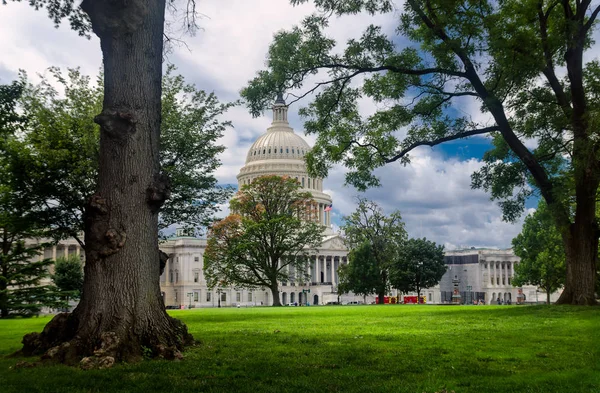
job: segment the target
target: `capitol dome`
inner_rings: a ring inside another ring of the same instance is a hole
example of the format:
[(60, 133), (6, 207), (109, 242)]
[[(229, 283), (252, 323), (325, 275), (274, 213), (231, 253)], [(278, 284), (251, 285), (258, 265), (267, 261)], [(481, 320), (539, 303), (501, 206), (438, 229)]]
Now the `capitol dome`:
[(251, 182), (258, 177), (269, 175), (287, 176), (297, 179), (304, 190), (310, 192), (315, 200), (319, 205), (319, 219), (325, 225), (330, 226), (330, 211), (325, 211), (332, 203), (331, 197), (323, 192), (322, 178), (308, 176), (304, 158), (310, 149), (310, 145), (290, 127), (287, 117), (288, 108), (280, 94), (273, 106), (273, 122), (266, 132), (254, 142), (247, 153), (246, 162), (237, 176), (239, 188)]

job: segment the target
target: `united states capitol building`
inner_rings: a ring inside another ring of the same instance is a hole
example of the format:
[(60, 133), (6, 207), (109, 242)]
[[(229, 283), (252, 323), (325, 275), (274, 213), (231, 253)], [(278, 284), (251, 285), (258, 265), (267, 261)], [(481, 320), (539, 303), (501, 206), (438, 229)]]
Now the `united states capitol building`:
[[(336, 291), (338, 280), (337, 272), (340, 265), (348, 263), (347, 254), (342, 238), (331, 230), (331, 212), (332, 198), (323, 192), (323, 179), (309, 176), (303, 156), (312, 148), (289, 125), (287, 114), (288, 108), (280, 96), (273, 106), (273, 120), (271, 126), (252, 145), (247, 154), (245, 165), (241, 168), (237, 177), (239, 188), (262, 176), (269, 175), (286, 176), (297, 179), (303, 190), (311, 193), (318, 207), (316, 220), (323, 225), (323, 241), (308, 266), (310, 282), (280, 282), (280, 300), (282, 304), (325, 304), (341, 301)], [(268, 288), (251, 290), (232, 287), (216, 288), (208, 289), (203, 272), (203, 255), (207, 243), (206, 239), (186, 237), (181, 230), (176, 236), (162, 243), (160, 248), (170, 256), (160, 282), (165, 304), (169, 306), (184, 306), (201, 307), (243, 305), (271, 305), (273, 301), (271, 292)], [(360, 296), (344, 295), (344, 301), (364, 301)]]
[[(248, 184), (257, 177), (268, 175), (288, 176), (297, 179), (304, 190), (310, 192), (318, 205), (318, 220), (323, 224), (323, 240), (309, 266), (310, 282), (280, 282), (280, 300), (283, 305), (292, 303), (318, 305), (337, 303), (363, 302), (370, 303), (376, 301), (374, 296), (365, 297), (336, 293), (339, 280), (337, 271), (340, 265), (348, 263), (348, 252), (340, 235), (331, 230), (331, 210), (327, 209), (333, 202), (330, 196), (323, 192), (323, 179), (309, 176), (303, 156), (312, 148), (290, 126), (287, 119), (287, 106), (280, 96), (273, 106), (273, 121), (267, 131), (254, 142), (248, 151), (245, 164), (240, 170), (237, 178), (239, 187)], [(510, 250), (468, 250), (446, 252), (447, 271), (437, 287), (426, 289), (422, 292), (428, 303), (438, 304), (455, 302), (458, 298), (462, 304), (481, 300), (487, 304), (515, 302), (536, 302), (539, 294), (534, 287), (514, 288), (511, 283), (515, 264), (519, 264), (519, 258)], [(203, 254), (207, 243), (205, 239), (186, 237), (182, 231), (176, 236), (162, 243), (160, 248), (170, 256), (160, 282), (166, 306), (191, 307), (272, 305), (273, 301), (270, 290), (266, 288), (250, 290), (232, 287), (218, 288), (208, 288), (203, 273)], [(543, 301), (545, 294), (538, 297)], [(390, 295), (398, 295), (394, 290)]]
[[(304, 190), (310, 192), (318, 206), (317, 220), (323, 225), (323, 239), (308, 267), (310, 282), (280, 282), (279, 293), (281, 304), (302, 304), (319, 305), (341, 303), (371, 303), (375, 301), (374, 295), (366, 297), (349, 294), (338, 295), (337, 288), (339, 280), (337, 271), (340, 266), (348, 263), (348, 251), (341, 236), (331, 230), (331, 196), (323, 192), (323, 179), (309, 176), (304, 159), (310, 147), (290, 126), (287, 119), (287, 106), (280, 97), (273, 106), (273, 120), (271, 126), (252, 145), (247, 154), (245, 165), (241, 168), (237, 177), (239, 187), (248, 184), (256, 178), (265, 175), (280, 175), (296, 178)], [(509, 303), (533, 303), (544, 300), (546, 295), (533, 286), (519, 288), (513, 287), (514, 267), (520, 260), (511, 250), (470, 249), (447, 251), (445, 260), (448, 268), (437, 287), (421, 290), (426, 302), (431, 304), (462, 303), (470, 304), (481, 301), (486, 304)], [(244, 289), (231, 286), (208, 288), (203, 272), (203, 257), (207, 244), (206, 239), (187, 236), (179, 229), (174, 236), (161, 243), (160, 248), (170, 256), (159, 282), (165, 306), (178, 308), (193, 307), (269, 306), (273, 304), (271, 291), (267, 288)], [(73, 240), (65, 240), (53, 247), (47, 248), (40, 257), (54, 259), (72, 254), (84, 256), (81, 247)], [(559, 294), (552, 294), (552, 301), (556, 300)], [(393, 290), (389, 295), (398, 296)]]

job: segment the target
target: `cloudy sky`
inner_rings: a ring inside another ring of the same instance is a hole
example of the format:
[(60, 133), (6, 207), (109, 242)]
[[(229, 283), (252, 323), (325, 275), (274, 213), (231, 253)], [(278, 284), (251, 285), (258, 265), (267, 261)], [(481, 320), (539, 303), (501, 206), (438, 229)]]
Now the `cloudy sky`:
[[(405, 220), (410, 237), (424, 237), (443, 244), (448, 248), (481, 247), (508, 248), (514, 236), (520, 232), (522, 220), (515, 224), (502, 222), (500, 210), (485, 193), (470, 189), (470, 174), (481, 166), (480, 158), (488, 146), (486, 139), (479, 139), (455, 142), (448, 146), (415, 150), (411, 166), (404, 167), (395, 163), (379, 170), (383, 187), (366, 192), (366, 197), (375, 200), (388, 212), (399, 208)], [(187, 47), (177, 47), (168, 59), (188, 81), (207, 91), (214, 91), (223, 102), (239, 99), (239, 91), (265, 64), (266, 51), (274, 33), (297, 24), (314, 9), (310, 4), (292, 8), (286, 0), (202, 0), (198, 5), (203, 16), (200, 22), (202, 29), (193, 37), (184, 37)], [(19, 69), (24, 69), (32, 76), (44, 72), (49, 66), (78, 67), (87, 75), (96, 75), (101, 65), (101, 54), (98, 39), (87, 40), (78, 36), (65, 25), (56, 29), (44, 12), (37, 12), (26, 3), (10, 3), (0, 8), (0, 83), (8, 83), (16, 77)], [(227, 149), (221, 158), (223, 163), (217, 174), (221, 183), (236, 183), (235, 177), (245, 160), (246, 152), (251, 144), (270, 125), (270, 112), (259, 118), (252, 118), (243, 106), (231, 110), (227, 117), (234, 125), (221, 140)], [(340, 41), (360, 35), (362, 27), (370, 23), (382, 25), (386, 31), (393, 32), (398, 14), (393, 13), (379, 17), (356, 16), (333, 19), (329, 34)], [(352, 212), (357, 191), (344, 185), (344, 168), (335, 168), (325, 182), (325, 189), (334, 199), (333, 221), (338, 226), (342, 217)], [(297, 133), (303, 134), (302, 122), (297, 115), (298, 105), (290, 107), (290, 121)], [(476, 106), (466, 103), (462, 110), (477, 116)], [(307, 137), (309, 144), (315, 139)]]

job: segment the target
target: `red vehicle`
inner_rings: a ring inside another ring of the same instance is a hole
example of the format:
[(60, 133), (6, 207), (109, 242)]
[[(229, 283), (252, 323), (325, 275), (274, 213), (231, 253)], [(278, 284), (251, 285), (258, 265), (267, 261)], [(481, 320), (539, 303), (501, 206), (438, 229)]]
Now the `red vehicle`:
[[(404, 296), (404, 304), (417, 304), (417, 296)], [(426, 303), (426, 299), (425, 296), (421, 296), (419, 299), (419, 304), (423, 304)]]

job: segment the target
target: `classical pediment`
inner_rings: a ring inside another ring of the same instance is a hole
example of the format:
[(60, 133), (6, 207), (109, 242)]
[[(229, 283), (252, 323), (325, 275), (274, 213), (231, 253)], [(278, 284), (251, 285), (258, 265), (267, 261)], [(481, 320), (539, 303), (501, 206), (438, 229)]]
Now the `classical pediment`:
[(323, 242), (321, 247), (322, 249), (337, 250), (341, 250), (346, 251), (347, 249), (345, 245), (341, 236), (336, 234), (336, 235), (329, 236), (325, 238)]

